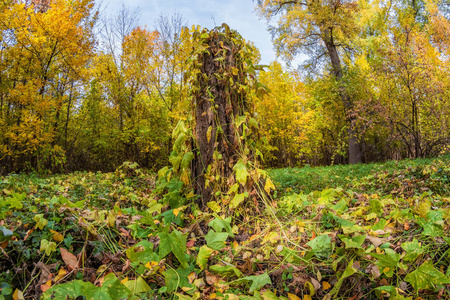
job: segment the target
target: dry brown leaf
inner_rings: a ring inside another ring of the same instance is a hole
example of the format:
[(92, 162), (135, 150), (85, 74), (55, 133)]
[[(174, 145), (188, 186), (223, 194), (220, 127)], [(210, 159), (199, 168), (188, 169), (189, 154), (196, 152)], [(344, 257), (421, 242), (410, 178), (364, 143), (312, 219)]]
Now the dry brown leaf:
[(34, 230), (34, 228), (31, 229), (29, 229), (26, 234), (26, 235), (23, 240), (24, 241), (26, 241), (30, 235)]
[(380, 280), (378, 284), (380, 285), (378, 286), (389, 286), (389, 285), (388, 281), (384, 278)]
[(186, 245), (187, 248), (189, 248), (193, 247), (196, 240), (194, 239), (192, 239), (188, 241)]
[(44, 284), (40, 286), (42, 292), (44, 292), (49, 289), (50, 289), (51, 285), (51, 280), (48, 281)]
[(120, 228), (119, 231), (122, 236), (129, 238), (131, 238), (130, 234), (129, 233), (126, 229), (122, 228)]
[(61, 256), (66, 265), (68, 266), (69, 270), (74, 270), (78, 268), (78, 260), (75, 255), (74, 255), (63, 248), (60, 248), (61, 254)]
[(52, 278), (52, 275), (50, 269), (51, 269), (57, 264), (48, 265), (46, 266), (43, 262), (39, 262), (35, 264), (36, 267), (40, 269), (41, 273), (40, 278), (38, 284), (42, 284), (41, 285), (47, 282)]
[(210, 285), (214, 285), (217, 281), (218, 283), (218, 280), (216, 276), (209, 272), (210, 271), (205, 270), (206, 280), (206, 282)]
[(384, 243), (383, 240), (377, 237), (369, 236), (369, 235), (365, 238), (368, 240), (376, 247), (377, 247)]
[(408, 222), (405, 222), (403, 225), (405, 231), (408, 231), (410, 228), (410, 226)]
[(315, 290), (318, 291), (321, 287), (321, 286), (320, 282), (313, 278), (309, 278), (311, 279), (311, 283), (313, 284)]

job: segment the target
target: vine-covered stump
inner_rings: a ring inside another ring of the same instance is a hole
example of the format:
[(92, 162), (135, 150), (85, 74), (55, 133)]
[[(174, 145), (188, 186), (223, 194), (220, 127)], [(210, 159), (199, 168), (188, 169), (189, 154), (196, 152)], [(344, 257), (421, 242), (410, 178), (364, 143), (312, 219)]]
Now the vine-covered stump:
[(235, 31), (229, 29), (227, 25), (223, 23), (222, 27), (196, 32), (194, 36), (197, 46), (191, 68), (191, 83), (193, 88), (192, 99), (195, 117), (194, 138), (194, 158), (192, 164), (192, 177), (194, 185), (194, 192), (201, 196), (199, 202), (203, 207), (208, 206), (214, 210), (220, 204), (235, 208), (247, 198), (256, 193), (255, 183), (259, 181), (260, 173), (256, 170), (255, 144), (251, 134), (257, 130), (257, 123), (251, 114), (253, 106), (252, 101), (256, 94), (257, 84), (255, 78), (255, 68), (253, 64), (257, 57), (255, 48), (249, 44)]

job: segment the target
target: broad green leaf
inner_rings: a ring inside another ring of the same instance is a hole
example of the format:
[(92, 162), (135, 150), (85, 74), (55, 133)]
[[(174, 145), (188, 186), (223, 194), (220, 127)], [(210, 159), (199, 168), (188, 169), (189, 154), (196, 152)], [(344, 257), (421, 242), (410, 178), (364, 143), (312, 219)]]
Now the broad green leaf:
[(318, 204), (323, 205), (327, 205), (333, 202), (339, 194), (339, 192), (335, 189), (329, 188), (331, 189), (326, 189), (321, 192), (320, 196), (317, 201), (318, 201)]
[(47, 255), (49, 255), (53, 252), (56, 251), (56, 243), (54, 242), (50, 242), (47, 240), (42, 238), (40, 246), (40, 252), (45, 251), (46, 256)]
[(134, 246), (127, 249), (126, 252), (127, 257), (129, 258), (131, 262), (139, 262), (145, 265), (147, 263), (151, 261), (158, 261), (161, 259), (160, 258), (157, 254), (153, 252), (153, 247), (155, 246), (151, 243), (145, 240), (143, 240)]
[(248, 276), (241, 279), (239, 279), (233, 282), (239, 283), (242, 282), (251, 282), (251, 287), (250, 285), (249, 292), (251, 293), (256, 290), (258, 290), (264, 286), (268, 284), (272, 284), (271, 280), (267, 273), (263, 273), (263, 274), (255, 276)]
[(232, 233), (231, 224), (231, 217), (225, 218), (227, 219), (222, 219), (218, 217), (216, 217), (216, 218), (208, 223), (208, 226), (212, 227), (216, 232), (221, 232), (224, 230), (228, 233), (230, 237), (234, 237), (234, 234)]
[(148, 205), (148, 207), (147, 212), (151, 214), (155, 213), (156, 211), (159, 215), (161, 212), (161, 208), (162, 210), (163, 205), (159, 203), (155, 200), (151, 200)]
[(181, 164), (182, 158), (181, 156), (177, 155), (171, 155), (169, 159), (169, 161), (172, 165), (173, 166), (173, 170), (176, 171), (178, 170)]
[(208, 247), (209, 246), (203, 245), (200, 249), (198, 254), (196, 262), (198, 266), (199, 266), (201, 270), (205, 269), (209, 258), (210, 258), (213, 252), (213, 250)]
[(16, 193), (12, 193), (12, 198), (9, 198), (7, 201), (11, 209), (14, 209), (19, 210), (23, 208), (23, 201), (26, 197), (26, 193), (20, 193), (22, 194)]
[(372, 226), (372, 230), (375, 231), (380, 230), (384, 230), (385, 227), (387, 223), (387, 220), (383, 218), (381, 218), (377, 223)]
[(339, 202), (332, 206), (330, 208), (336, 212), (340, 214), (343, 214), (348, 209), (347, 202), (343, 199), (342, 198)]
[(366, 237), (366, 235), (362, 235), (353, 237), (352, 238), (348, 238), (342, 235), (340, 235), (341, 240), (345, 243), (345, 247), (348, 248), (361, 248), (361, 246), (363, 243)]
[(215, 273), (221, 275), (225, 277), (241, 277), (242, 275), (241, 271), (235, 267), (233, 266), (228, 265), (224, 266), (218, 265), (214, 265), (209, 267), (210, 270)]
[(360, 226), (355, 224), (357, 223), (354, 222), (337, 216), (333, 216), (334, 220), (338, 223), (343, 230), (343, 233), (347, 235), (353, 233), (363, 231), (365, 230)]
[(109, 300), (124, 299), (128, 299), (129, 293), (130, 295), (130, 290), (117, 279), (113, 272), (105, 276), (102, 286), (100, 287), (93, 286), (92, 288), (85, 288), (86, 293), (86, 297), (88, 300), (92, 299), (93, 300)]
[(377, 199), (371, 199), (370, 198), (369, 203), (371, 207), (371, 211), (377, 215), (377, 216), (381, 216), (383, 214), (382, 203)]
[(240, 205), (245, 199), (245, 194), (247, 193), (242, 193), (240, 194), (236, 194), (230, 202), (229, 206), (231, 208), (229, 209), (234, 209)]
[(78, 297), (84, 297), (88, 300), (105, 300), (128, 299), (130, 294), (130, 290), (117, 279), (113, 273), (111, 273), (105, 276), (102, 286), (98, 287), (89, 282), (84, 282), (80, 280), (73, 281), (63, 284), (56, 285), (46, 291), (43, 295), (44, 300), (51, 299), (75, 299)]
[(422, 254), (423, 250), (420, 243), (414, 238), (412, 242), (405, 242), (401, 244), (402, 249), (406, 252), (405, 256), (403, 258), (404, 261), (408, 262), (412, 262), (416, 260), (418, 256)]
[(166, 270), (163, 274), (165, 278), (165, 282), (167, 289), (167, 293), (171, 293), (178, 290), (180, 288), (191, 288), (195, 287), (193, 285), (189, 283), (188, 278), (189, 274), (194, 270), (193, 266), (186, 268), (170, 269)]
[(389, 293), (389, 299), (397, 299), (397, 290), (395, 286), (381, 286), (376, 288), (375, 289), (375, 290), (379, 298), (383, 298), (384, 295), (385, 297), (385, 293)]
[(444, 235), (444, 233), (443, 229), (441, 225), (426, 221), (418, 221), (417, 223), (424, 228), (422, 234), (426, 236), (436, 237)]
[(211, 229), (205, 237), (206, 243), (207, 241), (207, 246), (211, 248), (212, 249), (220, 251), (225, 245), (225, 242), (228, 237), (228, 233), (224, 232), (222, 232), (218, 233)]
[(86, 289), (92, 288), (96, 288), (92, 283), (88, 282), (84, 282), (80, 280), (70, 281), (70, 282), (53, 286), (51, 288), (44, 292), (43, 297), (44, 300), (57, 299), (75, 299), (78, 297), (86, 295)]
[(125, 286), (130, 290), (133, 295), (145, 292), (151, 291), (151, 288), (143, 278), (139, 276), (138, 278), (134, 280), (130, 280), (124, 283)]
[(181, 164), (181, 168), (183, 169), (187, 169), (188, 168), (190, 163), (193, 159), (194, 158), (194, 154), (190, 151), (186, 153), (185, 153), (182, 160)]
[(164, 258), (168, 253), (172, 252), (182, 265), (184, 267), (188, 267), (185, 254), (187, 253), (186, 244), (186, 237), (180, 232), (175, 230), (170, 234), (162, 232), (157, 235), (160, 237), (159, 252), (160, 258)]
[(188, 131), (188, 130), (183, 121), (180, 120), (175, 128), (172, 133), (172, 139), (176, 139), (182, 133), (187, 133)]
[(414, 271), (410, 273), (405, 277), (405, 281), (409, 282), (414, 288), (417, 293), (420, 289), (433, 290), (435, 289), (436, 285), (442, 284), (446, 284), (450, 283), (450, 278), (445, 275), (434, 268), (433, 263), (430, 259), (424, 263)]
[(234, 171), (236, 171), (236, 180), (243, 185), (245, 185), (247, 181), (248, 173), (246, 166), (243, 160), (241, 159), (238, 161), (233, 168)]
[(394, 272), (399, 265), (399, 262), (401, 258), (401, 255), (397, 253), (393, 250), (389, 248), (385, 248), (385, 254), (370, 253), (371, 256), (377, 259), (376, 264), (381, 272), (386, 274), (386, 276), (391, 277), (393, 276)]
[(331, 256), (332, 248), (331, 237), (325, 234), (317, 237), (306, 244), (310, 247), (311, 247), (312, 251), (317, 257), (322, 258), (327, 258), (330, 254)]

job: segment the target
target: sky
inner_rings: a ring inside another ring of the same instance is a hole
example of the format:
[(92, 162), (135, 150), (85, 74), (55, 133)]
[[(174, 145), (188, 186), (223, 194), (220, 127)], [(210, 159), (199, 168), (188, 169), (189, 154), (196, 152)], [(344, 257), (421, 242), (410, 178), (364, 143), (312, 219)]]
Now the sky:
[(120, 10), (122, 4), (129, 9), (139, 8), (141, 17), (138, 25), (145, 25), (150, 29), (154, 29), (154, 25), (161, 14), (170, 16), (175, 12), (180, 13), (189, 25), (199, 25), (205, 28), (211, 29), (224, 23), (226, 23), (233, 29), (237, 30), (242, 36), (246, 40), (252, 41), (259, 50), (261, 54), (261, 64), (268, 64), (276, 59), (276, 56), (271, 39), (271, 34), (267, 31), (268, 26), (265, 19), (260, 19), (255, 10), (257, 0), (133, 0), (104, 0), (103, 4), (108, 14)]

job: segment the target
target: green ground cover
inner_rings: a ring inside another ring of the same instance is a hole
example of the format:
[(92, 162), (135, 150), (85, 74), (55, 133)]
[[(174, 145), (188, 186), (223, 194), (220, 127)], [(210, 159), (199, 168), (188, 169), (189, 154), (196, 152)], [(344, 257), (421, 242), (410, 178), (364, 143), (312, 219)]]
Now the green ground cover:
[(78, 173), (42, 177), (34, 175), (9, 175), (0, 179), (0, 299), (74, 299), (78, 297), (85, 299), (377, 299), (445, 299), (449, 297), (450, 271), (450, 156), (435, 159), (415, 160), (364, 165), (269, 170), (277, 189), (275, 194), (261, 203), (249, 203), (232, 212), (212, 211), (202, 212), (189, 202), (174, 209), (169, 202), (177, 195), (176, 187), (158, 182), (155, 176), (128, 164), (111, 173)]

